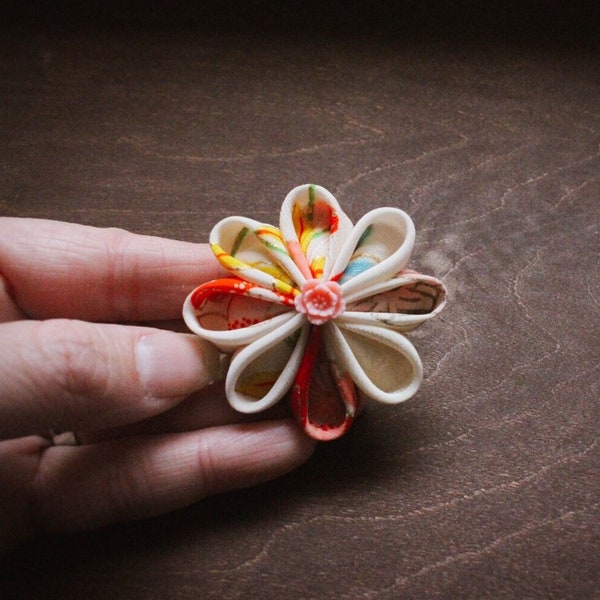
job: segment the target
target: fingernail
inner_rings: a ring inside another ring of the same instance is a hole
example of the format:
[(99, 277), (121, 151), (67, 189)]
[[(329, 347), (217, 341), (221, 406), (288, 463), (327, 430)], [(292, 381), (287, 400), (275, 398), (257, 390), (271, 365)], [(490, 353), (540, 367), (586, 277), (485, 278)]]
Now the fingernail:
[(165, 398), (186, 395), (201, 389), (220, 377), (221, 371), (220, 353), (212, 344), (193, 335), (162, 331), (143, 336), (138, 340), (135, 351), (137, 369), (142, 386), (151, 395), (158, 398)]

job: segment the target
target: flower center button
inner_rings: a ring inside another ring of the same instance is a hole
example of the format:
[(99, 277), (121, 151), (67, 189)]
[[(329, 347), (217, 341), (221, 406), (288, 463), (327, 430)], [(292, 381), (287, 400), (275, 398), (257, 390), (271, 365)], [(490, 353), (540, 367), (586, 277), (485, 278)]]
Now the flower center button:
[(301, 293), (295, 297), (294, 302), (296, 310), (301, 313), (305, 314), (309, 322), (315, 325), (321, 325), (330, 320), (342, 314), (345, 308), (345, 302), (341, 288), (337, 282), (331, 281), (325, 281), (318, 279), (309, 279), (304, 283)]

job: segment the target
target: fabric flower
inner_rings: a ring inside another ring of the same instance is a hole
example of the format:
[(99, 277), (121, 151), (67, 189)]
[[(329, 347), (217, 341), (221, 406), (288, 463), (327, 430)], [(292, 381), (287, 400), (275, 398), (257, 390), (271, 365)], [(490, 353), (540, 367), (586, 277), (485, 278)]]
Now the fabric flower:
[(372, 210), (353, 225), (331, 193), (317, 185), (302, 185), (289, 192), (281, 208), (279, 229), (245, 217), (229, 217), (215, 225), (209, 241), (214, 255), (231, 276), (205, 283), (194, 290), (184, 302), (183, 317), (191, 330), (232, 355), (225, 384), (227, 399), (236, 410), (251, 414), (271, 407), (290, 392), (293, 412), (306, 433), (319, 440), (336, 439), (350, 427), (361, 405), (363, 395), (390, 404), (402, 402), (416, 393), (424, 373), (417, 351), (404, 334), (439, 313), (445, 304), (446, 290), (439, 280), (406, 269), (416, 236), (411, 218), (399, 209), (388, 207)]

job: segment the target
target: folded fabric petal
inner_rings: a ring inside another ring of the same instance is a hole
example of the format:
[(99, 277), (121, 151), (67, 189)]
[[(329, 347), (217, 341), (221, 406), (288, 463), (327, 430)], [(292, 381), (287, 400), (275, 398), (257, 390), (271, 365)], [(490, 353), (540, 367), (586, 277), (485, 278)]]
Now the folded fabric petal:
[(351, 302), (364, 294), (367, 287), (392, 277), (406, 266), (414, 245), (415, 231), (413, 222), (406, 213), (398, 209), (389, 207), (373, 210), (360, 219), (341, 249), (332, 269), (332, 278), (341, 284), (347, 302)]
[(317, 327), (312, 329), (298, 374), (293, 385), (291, 402), (293, 411), (299, 423), (308, 435), (321, 441), (331, 440), (341, 436), (348, 430), (360, 409), (361, 399), (350, 375), (340, 365), (336, 364), (334, 357), (327, 355), (325, 346), (322, 342), (322, 328)]
[(400, 403), (411, 397), (419, 388), (423, 375), (422, 363), (412, 343), (400, 333), (384, 327), (365, 324), (331, 322), (326, 325), (329, 340), (336, 357), (336, 362), (345, 368), (356, 385), (369, 397), (390, 404)]
[(295, 314), (292, 318), (282, 325), (233, 354), (225, 382), (225, 389), (228, 400), (232, 407), (243, 413), (253, 413), (262, 411), (274, 405), (288, 392), (292, 385), (301, 363), (310, 329), (301, 315)]
[(226, 278), (202, 284), (190, 294), (184, 303), (183, 316), (188, 327), (195, 333), (211, 341), (223, 351), (232, 352), (239, 347), (248, 344), (269, 333), (295, 316), (295, 314), (279, 294), (239, 279)]
[(261, 240), (256, 234), (264, 225), (251, 219), (239, 217), (230, 217), (223, 220), (213, 228), (210, 238), (211, 249), (222, 266), (241, 279), (277, 293), (283, 297), (292, 298), (298, 291), (291, 277), (272, 257)]
[(349, 322), (367, 324), (388, 326), (403, 332), (411, 331), (435, 316), (444, 308), (446, 301), (446, 291), (442, 283), (434, 277), (428, 276), (412, 271), (404, 271), (398, 276), (370, 286), (361, 293), (361, 299), (347, 304), (345, 312), (340, 318), (341, 323)]
[(352, 230), (352, 223), (342, 210), (334, 196), (324, 188), (314, 185), (303, 185), (295, 188), (288, 194), (283, 204), (280, 215), (280, 228), (287, 248), (306, 279), (319, 278), (327, 278), (342, 245)]
[(280, 265), (289, 276), (291, 278), (291, 282), (295, 282), (297, 288), (301, 288), (302, 284), (305, 280), (305, 277), (289, 252), (282, 235), (281, 231), (275, 227), (268, 225), (261, 225), (255, 232), (257, 237), (263, 245), (265, 249), (276, 263)]

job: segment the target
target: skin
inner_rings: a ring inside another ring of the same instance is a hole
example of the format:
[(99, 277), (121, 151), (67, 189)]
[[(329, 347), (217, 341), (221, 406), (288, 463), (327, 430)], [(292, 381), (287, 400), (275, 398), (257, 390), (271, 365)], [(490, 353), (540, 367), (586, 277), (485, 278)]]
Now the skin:
[(250, 486), (285, 474), (309, 459), (315, 445), (291, 420), (275, 413), (250, 418), (235, 412), (228, 406), (218, 381), (224, 373), (217, 350), (196, 336), (181, 333), (180, 309), (187, 293), (201, 282), (223, 275), (207, 246), (137, 235), (119, 229), (105, 229), (34, 219), (0, 218), (0, 554), (37, 535), (89, 529), (124, 520), (149, 517), (187, 505), (209, 495)]

